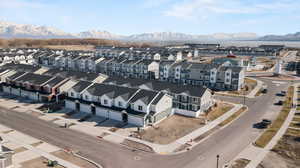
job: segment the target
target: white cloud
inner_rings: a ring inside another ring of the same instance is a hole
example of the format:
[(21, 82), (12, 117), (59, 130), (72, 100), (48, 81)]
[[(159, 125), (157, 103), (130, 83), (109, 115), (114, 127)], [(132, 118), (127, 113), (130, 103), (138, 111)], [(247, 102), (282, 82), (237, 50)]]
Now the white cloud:
[(181, 3), (174, 4), (171, 8), (163, 13), (167, 16), (171, 16), (184, 19), (193, 19), (197, 18), (208, 17), (215, 14), (254, 14), (261, 13), (278, 12), (289, 11), (294, 10), (300, 7), (300, 2), (297, 2), (289, 0), (273, 0), (269, 3), (256, 1), (251, 3), (246, 3), (241, 0), (187, 0)]

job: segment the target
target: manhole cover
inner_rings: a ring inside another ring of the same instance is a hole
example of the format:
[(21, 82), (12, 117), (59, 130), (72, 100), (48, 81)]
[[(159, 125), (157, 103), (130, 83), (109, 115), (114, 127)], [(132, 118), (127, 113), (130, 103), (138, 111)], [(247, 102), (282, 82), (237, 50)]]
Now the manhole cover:
[(134, 160), (141, 160), (141, 157), (140, 156), (136, 156), (135, 155)]

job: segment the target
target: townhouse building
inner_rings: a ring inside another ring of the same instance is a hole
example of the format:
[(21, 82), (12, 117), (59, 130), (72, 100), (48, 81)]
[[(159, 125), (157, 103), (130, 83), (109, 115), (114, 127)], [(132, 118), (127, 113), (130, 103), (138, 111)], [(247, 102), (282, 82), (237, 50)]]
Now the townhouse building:
[(151, 91), (147, 90), (104, 84), (93, 83), (81, 81), (71, 88), (69, 90), (67, 93), (68, 96), (65, 102), (67, 108), (91, 114), (92, 115), (96, 115), (115, 120), (139, 126), (140, 127), (144, 127), (150, 124), (154, 124), (171, 115), (172, 115), (172, 97), (162, 92)]
[(158, 80), (148, 80), (128, 78), (124, 79), (125, 78), (113, 77), (108, 77), (103, 83), (107, 84), (120, 86), (132, 88), (137, 88), (147, 90), (151, 90), (156, 91), (163, 92), (173, 97), (173, 101), (172, 105), (173, 109), (173, 112), (179, 114), (192, 117), (197, 117), (202, 114), (203, 114), (209, 110), (211, 106), (213, 106), (215, 102), (214, 102), (211, 90), (205, 87), (199, 86), (178, 85), (173, 83), (157, 81)]
[(186, 85), (184, 84), (205, 86), (214, 90), (240, 90), (244, 86), (244, 82), (245, 72), (244, 68), (237, 66), (228, 66), (212, 64), (204, 63), (194, 63), (183, 61), (177, 62), (173, 62), (170, 61), (166, 62), (161, 62), (159, 72), (160, 76), (159, 81), (166, 81)]
[(6, 82), (2, 84), (4, 93), (8, 93), (17, 96), (19, 96), (27, 98), (31, 100), (38, 101), (48, 102), (49, 101), (55, 101), (57, 93), (58, 93), (58, 87), (65, 83), (68, 79), (61, 78), (61, 77), (42, 75), (32, 73), (22, 72), (18, 72), (6, 78)]

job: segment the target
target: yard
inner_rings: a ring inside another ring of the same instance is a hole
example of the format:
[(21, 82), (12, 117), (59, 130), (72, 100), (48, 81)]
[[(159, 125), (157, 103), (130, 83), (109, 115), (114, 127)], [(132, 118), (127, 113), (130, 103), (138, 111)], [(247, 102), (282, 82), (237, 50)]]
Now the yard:
[(137, 136), (144, 140), (155, 143), (162, 144), (168, 144), (174, 141), (179, 138), (180, 138), (197, 129), (203, 126), (205, 122), (204, 119), (196, 118), (191, 118), (183, 116), (178, 115), (174, 115), (166, 119), (154, 127), (149, 128), (138, 133)]
[[(41, 157), (31, 160), (21, 163), (21, 166), (25, 168), (50, 168), (47, 166), (47, 162), (48, 160), (46, 158)], [(58, 165), (53, 168), (65, 168), (62, 166)]]
[(223, 115), (225, 113), (232, 109), (234, 106), (231, 104), (221, 102), (217, 102), (215, 106), (211, 108), (211, 109), (208, 113), (207, 111), (207, 115), (206, 118), (210, 121), (212, 121)]

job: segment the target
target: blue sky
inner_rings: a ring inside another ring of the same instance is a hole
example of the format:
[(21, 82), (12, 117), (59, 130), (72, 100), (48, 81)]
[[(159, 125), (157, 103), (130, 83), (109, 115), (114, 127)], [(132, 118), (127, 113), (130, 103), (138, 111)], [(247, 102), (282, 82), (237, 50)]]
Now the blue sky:
[(281, 34), (292, 33), (300, 31), (300, 0), (0, 0), (0, 20), (24, 24), (30, 24), (50, 26), (72, 33), (94, 29), (99, 30), (106, 30), (113, 33), (126, 35), (139, 33), (158, 32), (164, 31), (188, 33), (193, 34), (210, 34), (222, 32), (228, 33), (245, 32), (253, 32), (260, 35), (271, 34)]

